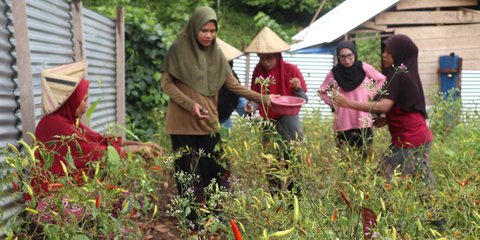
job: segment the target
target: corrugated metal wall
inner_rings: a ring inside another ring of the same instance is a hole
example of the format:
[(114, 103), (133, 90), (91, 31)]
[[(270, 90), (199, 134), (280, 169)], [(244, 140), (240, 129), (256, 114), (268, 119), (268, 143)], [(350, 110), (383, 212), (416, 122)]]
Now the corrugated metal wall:
[[(31, 60), (35, 110), (34, 115), (37, 123), (41, 116), (41, 97), (40, 74), (42, 69), (73, 61), (73, 49), (72, 36), (69, 11), (70, 11), (70, 5), (68, 1), (53, 1), (44, 0), (42, 1), (26, 1), (26, 9), (30, 48), (30, 54)], [(19, 192), (0, 199), (0, 205), (2, 213), (2, 227), (5, 227), (6, 221), (14, 215), (23, 210), (23, 206), (15, 203), (23, 197)], [(10, 96), (4, 96), (9, 102), (2, 102), (2, 108), (11, 109), (15, 107), (17, 111), (14, 116), (21, 117), (20, 113), (21, 109), (17, 108), (17, 103), (11, 100), (18, 94), (18, 89), (15, 89), (15, 93), (10, 92)], [(8, 116), (5, 128), (9, 127), (10, 137), (6, 143), (16, 144), (19, 139), (18, 130), (15, 131), (8, 123), (14, 124), (12, 116)], [(2, 63), (2, 86), (8, 79), (3, 80), (3, 74), (10, 75), (14, 73), (8, 70), (10, 65), (6, 58), (5, 64)], [(4, 55), (3, 52), (4, 47), (8, 47), (6, 44), (8, 36), (3, 34), (6, 29), (2, 28), (2, 60)], [(12, 85), (5, 85), (0, 91), (6, 94), (12, 89)], [(21, 121), (18, 121), (17, 129), (22, 129)], [(11, 35), (11, 42), (16, 40)], [(10, 189), (2, 189), (2, 191), (10, 191)], [(1, 128), (5, 127), (2, 121)], [(8, 1), (10, 8), (12, 2)], [(18, 79), (13, 80), (18, 84)], [(19, 66), (14, 65), (15, 70)], [(13, 27), (9, 27), (13, 32)], [(17, 54), (13, 50), (12, 54)]]
[[(0, 29), (0, 147), (4, 147), (8, 143), (15, 143), (18, 139), (20, 132), (16, 127), (16, 120), (15, 111), (18, 107), (18, 104), (15, 99), (16, 95), (15, 90), (17, 85), (10, 79), (13, 77), (14, 73), (10, 66), (14, 60), (10, 53), (12, 47), (10, 43), (9, 44), (10, 33), (5, 27), (8, 22), (7, 16), (4, 15), (6, 6), (0, 0), (0, 25), (2, 26)], [(11, 22), (9, 28), (11, 31)]]
[[(0, 29), (0, 148), (6, 147), (8, 143), (16, 145), (16, 141), (18, 140), (20, 134), (20, 130), (16, 128), (17, 120), (15, 113), (19, 106), (18, 102), (16, 100), (17, 96), (16, 85), (12, 80), (14, 72), (11, 66), (14, 60), (10, 53), (12, 47), (9, 40), (11, 34), (8, 30), (12, 30), (12, 23), (7, 19), (11, 18), (11, 11), (9, 11), (8, 16), (4, 14), (9, 6), (6, 6), (3, 1), (0, 1), (0, 25), (2, 26)], [(23, 210), (23, 207), (13, 203), (21, 198), (21, 194), (7, 194), (12, 191), (11, 186), (2, 186), (1, 191), (4, 193), (0, 199), (0, 228), (4, 228), (7, 220), (14, 215)], [(4, 175), (7, 167), (4, 163), (4, 158), (0, 153), (0, 177)], [(3, 235), (1, 232), (0, 237)]]
[(462, 112), (465, 114), (473, 115), (476, 117), (478, 117), (480, 113), (480, 70), (463, 70), (461, 76), (461, 96), (463, 104), (463, 108)]
[[(35, 109), (34, 115), (37, 123), (41, 117), (41, 95), (40, 74), (43, 69), (67, 63), (74, 62), (74, 53), (72, 25), (72, 18), (70, 14), (70, 0), (26, 0), (26, 8), (33, 87), (33, 94)], [(115, 22), (92, 11), (84, 9), (84, 36), (86, 43), (86, 54), (89, 64), (89, 77), (92, 82), (90, 89), (91, 102), (101, 98), (101, 102), (92, 116), (91, 127), (98, 131), (106, 130), (106, 125), (116, 121), (116, 116), (115, 53)], [(8, 16), (4, 14), (6, 9), (11, 7), (11, 0), (7, 0), (8, 7), (0, 0), (0, 23), (2, 27), (0, 31), (0, 148), (5, 147), (8, 143), (16, 144), (21, 135), (21, 124), (19, 104), (15, 99), (19, 93), (17, 85), (18, 79), (11, 80), (14, 74), (10, 66), (15, 61), (9, 53), (11, 46), (8, 41), (9, 36), (14, 45), (15, 39), (7, 31), (7, 17), (11, 19), (11, 11), (8, 12)], [(19, 193), (0, 198), (0, 228), (4, 228), (7, 220), (15, 214), (22, 210), (23, 206), (16, 203), (23, 196)], [(1, 188), (4, 193), (11, 191), (11, 186)], [(0, 177), (4, 172), (5, 166), (0, 164)], [(10, 22), (8, 29), (13, 30), (13, 26)], [(0, 163), (4, 161), (0, 152)], [(16, 53), (13, 47), (12, 53), (14, 57)], [(14, 63), (13, 68), (19, 69)], [(1, 237), (5, 233), (0, 233)]]
[(96, 109), (91, 118), (90, 125), (92, 128), (100, 132), (104, 132), (109, 124), (116, 123), (116, 71), (115, 30), (115, 21), (112, 20), (93, 11), (83, 8), (83, 26), (87, 59), (89, 64), (88, 71), (88, 77), (91, 82), (89, 90), (89, 99), (90, 103), (94, 103), (97, 99), (101, 99)]
[[(321, 114), (322, 117), (331, 118), (332, 114), (330, 109), (320, 98), (317, 93), (318, 90), (325, 77), (334, 64), (334, 56), (331, 54), (295, 54), (283, 53), (282, 55), (285, 61), (297, 65), (302, 73), (307, 85), (307, 94), (309, 98), (309, 102), (303, 106), (300, 114), (304, 116), (308, 115), (309, 112), (315, 112), (315, 114)], [(251, 76), (256, 65), (259, 61), (259, 57), (255, 54), (250, 54), (249, 74), (248, 75), (250, 79), (246, 79), (247, 57), (243, 56), (234, 60), (234, 70), (238, 76), (240, 81), (245, 85), (246, 81), (248, 87), (250, 86)]]
[[(41, 116), (41, 97), (40, 74), (43, 69), (67, 63), (74, 62), (73, 39), (69, 1), (63, 0), (45, 0), (43, 1), (27, 1), (27, 13), (33, 80), (35, 104), (35, 115), (37, 123)], [(91, 82), (89, 90), (89, 99), (91, 103), (101, 98), (100, 102), (92, 116), (90, 125), (95, 131), (104, 132), (108, 124), (115, 122), (116, 95), (115, 76), (115, 22), (91, 10), (83, 9), (84, 33), (87, 60), (89, 64), (88, 75)]]
[(54, 0), (44, 0), (40, 1), (26, 1), (26, 7), (28, 27), (32, 70), (36, 123), (41, 119), (41, 85), (40, 76), (41, 72), (44, 68), (48, 68), (59, 65), (73, 62), (74, 57), (71, 27), (70, 5), (68, 1)]

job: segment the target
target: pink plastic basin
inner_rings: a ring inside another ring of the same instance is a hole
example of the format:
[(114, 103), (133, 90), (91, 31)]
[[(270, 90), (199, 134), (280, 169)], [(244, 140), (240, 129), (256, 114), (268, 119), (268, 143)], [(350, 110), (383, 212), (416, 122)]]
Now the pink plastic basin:
[(294, 115), (298, 114), (300, 110), (302, 105), (305, 104), (305, 100), (303, 98), (292, 96), (277, 96), (279, 97), (274, 97), (271, 99), (271, 103), (272, 109), (275, 113), (285, 115)]

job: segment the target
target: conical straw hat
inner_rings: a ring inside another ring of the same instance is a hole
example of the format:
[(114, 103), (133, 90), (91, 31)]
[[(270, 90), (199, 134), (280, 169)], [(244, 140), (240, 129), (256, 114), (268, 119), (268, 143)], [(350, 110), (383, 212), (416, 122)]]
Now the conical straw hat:
[(242, 52), (224, 41), (217, 37), (216, 40), (217, 43), (223, 53), (228, 61), (230, 61), (239, 57), (243, 55), (243, 52)]
[(41, 82), (42, 92), (41, 96), (42, 102), (42, 110), (45, 115), (53, 112), (63, 105), (77, 87), (81, 79), (85, 78), (85, 75), (87, 67), (87, 62), (84, 60), (75, 63), (63, 65), (48, 69), (43, 70), (41, 74)]
[(290, 49), (290, 45), (284, 41), (274, 32), (268, 27), (264, 27), (260, 32), (254, 39), (247, 48), (245, 48), (244, 52), (249, 53), (275, 53), (287, 51)]

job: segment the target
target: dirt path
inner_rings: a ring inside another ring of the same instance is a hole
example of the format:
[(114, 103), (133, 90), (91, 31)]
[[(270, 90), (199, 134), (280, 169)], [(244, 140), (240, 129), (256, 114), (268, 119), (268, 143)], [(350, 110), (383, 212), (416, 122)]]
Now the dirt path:
[(178, 222), (176, 218), (171, 216), (168, 212), (171, 206), (171, 197), (177, 194), (177, 189), (173, 179), (168, 179), (170, 180), (165, 181), (162, 188), (159, 192), (158, 217), (158, 221), (153, 223), (146, 225), (143, 240), (174, 240), (181, 239), (181, 235), (179, 230), (177, 227)]

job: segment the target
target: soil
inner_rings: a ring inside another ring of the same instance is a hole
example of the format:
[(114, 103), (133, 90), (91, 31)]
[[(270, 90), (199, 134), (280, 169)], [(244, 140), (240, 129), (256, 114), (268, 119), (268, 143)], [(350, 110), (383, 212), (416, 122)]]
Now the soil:
[(178, 222), (176, 218), (171, 216), (168, 212), (171, 206), (171, 198), (177, 193), (177, 189), (175, 184), (173, 180), (168, 180), (164, 182), (162, 189), (160, 189), (158, 199), (159, 199), (158, 208), (158, 221), (151, 223), (146, 223), (149, 225), (145, 225), (144, 234), (143, 240), (173, 240), (182, 239), (179, 229), (177, 227)]

